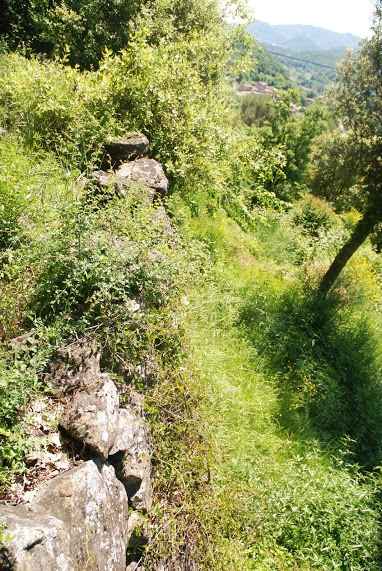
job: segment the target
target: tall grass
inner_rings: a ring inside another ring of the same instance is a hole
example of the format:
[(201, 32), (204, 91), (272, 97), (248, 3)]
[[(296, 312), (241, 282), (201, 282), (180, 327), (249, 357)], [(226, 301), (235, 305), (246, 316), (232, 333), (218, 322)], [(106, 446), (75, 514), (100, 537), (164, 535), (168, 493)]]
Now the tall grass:
[[(224, 569), (322, 569), (379, 569), (381, 564), (378, 486), (378, 473), (366, 473), (357, 466), (360, 459), (376, 459), (373, 441), (378, 441), (379, 395), (378, 380), (372, 376), (378, 370), (378, 353), (374, 351), (377, 331), (363, 328), (362, 321), (354, 320), (354, 313), (371, 311), (365, 298), (357, 304), (334, 301), (324, 309), (312, 307), (299, 284), (300, 271), (292, 262), (293, 256), (286, 254), (282, 260), (264, 255), (264, 250), (273, 253), (283, 232), (289, 232), (276, 224), (268, 231), (268, 241), (261, 246), (255, 234), (251, 239), (222, 215), (191, 222), (191, 231), (208, 244), (216, 259), (216, 270), (200, 289), (191, 291), (187, 327), (191, 350), (190, 363), (206, 396), (199, 406), (211, 448), (209, 463), (209, 493), (202, 496), (195, 505), (210, 543), (205, 568)], [(263, 227), (260, 232), (262, 242), (265, 231)]]

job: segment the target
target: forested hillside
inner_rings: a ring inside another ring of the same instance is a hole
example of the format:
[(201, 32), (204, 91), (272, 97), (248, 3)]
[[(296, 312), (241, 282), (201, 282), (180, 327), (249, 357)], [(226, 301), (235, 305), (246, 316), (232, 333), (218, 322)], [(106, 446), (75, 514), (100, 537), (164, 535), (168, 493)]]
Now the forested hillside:
[[(303, 89), (308, 97), (315, 97), (323, 94), (325, 88), (336, 80), (336, 65), (345, 57), (347, 50), (352, 49), (356, 50), (360, 46), (361, 39), (351, 34), (342, 34), (311, 26), (292, 26), (272, 25), (257, 21), (248, 26), (248, 30), (264, 48), (263, 55), (259, 57), (262, 66), (254, 66), (252, 77), (255, 81), (264, 80), (277, 87), (284, 88), (285, 82), (278, 78), (287, 77), (290, 83)], [(275, 67), (279, 68), (276, 82), (274, 71)]]
[[(382, 294), (381, 223), (382, 3), (378, 1), (372, 37), (342, 63), (331, 96), (305, 107), (286, 68), (264, 52), (243, 27), (229, 25), (238, 6), (233, 2), (225, 16), (218, 0), (138, 1), (66, 0), (62, 3), (2, 1), (0, 68), (0, 569), (29, 571), (65, 569), (69, 571), (324, 570), (378, 571), (382, 565), (381, 518), (382, 404)], [(273, 97), (236, 94), (238, 81), (256, 76), (283, 88)]]
[(318, 27), (302, 25), (271, 25), (257, 20), (248, 26), (249, 32), (255, 36), (259, 42), (275, 46), (300, 52), (309, 51), (315, 51), (356, 49), (361, 39), (354, 35), (335, 32)]

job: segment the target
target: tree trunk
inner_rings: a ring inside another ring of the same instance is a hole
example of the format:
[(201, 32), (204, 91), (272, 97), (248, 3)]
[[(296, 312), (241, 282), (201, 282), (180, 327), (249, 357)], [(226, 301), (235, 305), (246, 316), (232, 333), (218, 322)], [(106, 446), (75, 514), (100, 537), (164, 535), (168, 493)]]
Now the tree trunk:
[(342, 247), (322, 280), (319, 287), (319, 291), (321, 295), (326, 296), (332, 287), (347, 263), (353, 255), (364, 242), (371, 233), (378, 221), (377, 217), (370, 212), (364, 215), (355, 228), (353, 233), (347, 243)]

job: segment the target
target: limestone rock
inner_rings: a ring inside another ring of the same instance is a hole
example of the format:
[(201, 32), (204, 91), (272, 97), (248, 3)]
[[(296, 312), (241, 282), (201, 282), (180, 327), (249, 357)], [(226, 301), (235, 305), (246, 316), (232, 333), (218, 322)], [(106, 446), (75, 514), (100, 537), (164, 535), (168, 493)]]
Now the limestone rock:
[(118, 163), (141, 157), (147, 154), (149, 147), (149, 141), (146, 136), (140, 133), (136, 133), (125, 137), (112, 139), (107, 143), (105, 148), (107, 155), (109, 155), (112, 164)]
[(97, 186), (100, 188), (106, 188), (116, 182), (115, 180), (115, 176), (113, 172), (101, 170), (97, 170), (92, 173), (91, 181)]
[(70, 436), (84, 444), (101, 457), (106, 460), (113, 445), (118, 432), (119, 412), (119, 398), (116, 386), (107, 375), (101, 374), (99, 376), (68, 398), (66, 412), (61, 420), (60, 424)]
[(145, 420), (134, 411), (132, 407), (120, 410), (118, 434), (113, 447), (110, 452), (112, 458), (110, 459), (115, 466), (117, 475), (120, 480), (125, 486), (131, 505), (136, 509), (146, 512), (151, 509), (152, 501), (151, 468), (151, 449), (148, 430)]
[(128, 186), (132, 182), (139, 183), (151, 189), (156, 193), (164, 196), (168, 190), (168, 179), (167, 179), (160, 163), (153, 159), (143, 158), (130, 162), (123, 163), (116, 172), (118, 183), (124, 187)]
[(128, 500), (123, 485), (116, 479), (113, 467), (90, 461), (51, 480), (47, 486), (40, 491), (33, 504), (28, 508), (21, 506), (0, 508), (0, 521), (6, 525), (4, 546), (0, 550), (0, 569), (8, 569), (18, 571), (74, 571), (78, 569), (114, 571), (126, 571), (126, 548), (129, 537), (128, 520)]
[(39, 508), (63, 521), (66, 529), (70, 531), (70, 545), (71, 551), (82, 565), (77, 565), (80, 569), (85, 568), (115, 571), (124, 570), (126, 563), (126, 547), (128, 539), (128, 499), (123, 486), (116, 478), (114, 468), (109, 465), (102, 465), (93, 461), (89, 461), (69, 472), (56, 478), (42, 491), (37, 499)]
[(91, 181), (102, 190), (109, 189), (118, 195), (123, 196), (125, 195), (132, 183), (141, 184), (149, 190), (150, 198), (154, 198), (155, 194), (166, 195), (168, 188), (168, 181), (160, 163), (153, 159), (146, 158), (142, 158), (131, 162), (123, 162), (115, 172), (100, 170), (93, 172)]
[(96, 344), (93, 340), (83, 338), (59, 349), (50, 370), (50, 378), (53, 384), (59, 393), (71, 392), (90, 383), (90, 384), (101, 375), (100, 366), (100, 353)]
[(5, 539), (4, 544), (0, 546), (0, 569), (12, 571), (48, 571), (59, 570), (72, 571), (75, 567), (75, 562), (71, 554), (69, 534), (63, 522), (51, 515), (33, 513), (22, 505), (15, 507), (0, 507), (0, 522), (6, 525), (4, 532)]

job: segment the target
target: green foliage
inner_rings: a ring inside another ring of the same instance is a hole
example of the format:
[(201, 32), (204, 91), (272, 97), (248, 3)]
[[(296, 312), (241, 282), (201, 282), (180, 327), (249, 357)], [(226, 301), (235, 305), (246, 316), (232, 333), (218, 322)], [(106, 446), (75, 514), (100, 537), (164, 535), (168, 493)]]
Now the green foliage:
[(294, 216), (294, 222), (299, 225), (301, 225), (307, 234), (313, 237), (318, 237), (321, 231), (325, 231), (336, 224), (336, 220), (334, 214), (327, 203), (308, 194), (297, 204)]
[(308, 178), (309, 186), (315, 195), (332, 203), (338, 212), (342, 212), (353, 207), (362, 210), (365, 206), (365, 190), (363, 182), (358, 172), (359, 156), (354, 151), (351, 138), (346, 134), (335, 130), (324, 133), (315, 140), (312, 146)]
[(283, 176), (276, 184), (274, 190), (277, 196), (284, 200), (290, 201), (298, 197), (304, 189), (311, 145), (313, 140), (325, 127), (327, 118), (325, 108), (319, 105), (312, 106), (304, 112), (297, 113), (296, 105), (298, 98), (296, 92), (290, 91), (282, 94), (275, 100), (273, 109), (268, 121), (261, 129), (261, 133), (263, 144), (266, 148), (277, 148), (285, 155), (285, 165), (283, 169)]
[[(30, 319), (41, 321), (48, 324), (53, 323), (63, 315), (69, 320), (71, 331), (84, 334), (90, 328), (100, 341), (109, 367), (118, 369), (118, 361), (133, 369), (141, 364), (152, 350), (160, 346), (163, 354), (157, 358), (165, 358), (166, 348), (169, 343), (177, 347), (176, 330), (171, 325), (171, 312), (166, 316), (166, 308), (178, 296), (182, 286), (182, 277), (186, 278), (187, 271), (181, 245), (174, 232), (169, 227), (169, 222), (161, 207), (151, 207), (149, 198), (143, 189), (137, 188), (135, 192), (131, 191), (127, 197), (114, 199), (100, 210), (93, 205), (89, 210), (80, 203), (67, 214), (59, 231), (51, 240), (39, 269), (39, 279), (30, 301)], [(189, 251), (187, 267), (191, 270), (193, 256)]]
[[(323, 96), (330, 86), (335, 82), (337, 77), (336, 70), (336, 66), (345, 55), (346, 51), (342, 49), (337, 49), (321, 51), (298, 51), (281, 49), (276, 50), (286, 57), (276, 57), (285, 67), (285, 71), (288, 75), (291, 83), (299, 87), (308, 98), (313, 99)], [(317, 66), (315, 63), (327, 65), (332, 67), (332, 69)]]
[(136, 23), (142, 16), (146, 19), (152, 18), (156, 23), (151, 36), (151, 42), (156, 45), (167, 32), (186, 36), (190, 32), (209, 32), (221, 24), (221, 17), (216, 0), (194, 0), (188, 3), (163, 0), (154, 3), (146, 0), (122, 1), (88, 0), (84, 1), (68, 0), (58, 3), (53, 0), (46, 0), (42, 2), (11, 0), (5, 0), (5, 20), (3, 24), (3, 33), (7, 35), (7, 39), (12, 49), (24, 44), (34, 52), (61, 57), (65, 56), (71, 65), (77, 65), (86, 69), (97, 67), (105, 51), (118, 53), (128, 45)]
[(257, 126), (261, 126), (266, 122), (271, 122), (274, 111), (273, 101), (269, 96), (263, 95), (247, 95), (242, 97), (241, 104), (241, 115), (243, 120), (246, 125), (251, 126), (255, 125)]
[(0, 57), (0, 122), (22, 135), (27, 144), (52, 151), (73, 168), (82, 167), (92, 162), (99, 156), (101, 147), (108, 135), (116, 132), (116, 123), (101, 84), (95, 75), (84, 74), (56, 62), (41, 62), (35, 58), (27, 59), (15, 53)]
[(150, 46), (148, 31), (142, 28), (129, 48), (119, 57), (105, 61), (102, 70), (109, 82), (109, 89), (112, 96), (112, 104), (119, 116), (127, 118), (134, 129), (149, 133), (153, 151), (165, 165), (169, 174), (176, 175), (177, 185), (194, 187), (197, 182), (207, 188), (219, 184), (219, 177), (215, 171), (216, 163), (224, 149), (222, 121), (226, 122), (228, 128), (231, 121), (225, 98), (222, 81), (226, 57), (225, 51), (227, 46), (222, 38), (196, 33), (184, 40), (167, 42), (155, 47)]
[[(177, 361), (180, 341), (179, 325), (172, 309), (190, 272), (195, 272), (199, 264), (199, 251), (181, 242), (160, 204), (153, 206), (145, 190), (141, 188), (132, 189), (126, 198), (109, 198), (107, 203), (91, 189), (85, 190), (47, 153), (32, 153), (17, 139), (6, 137), (0, 140), (1, 167), (0, 180), (5, 189), (16, 189), (21, 203), (27, 205), (18, 216), (18, 238), (3, 250), (0, 278), (1, 345), (0, 390), (0, 425), (1, 437), (0, 474), (1, 486), (24, 468), (22, 460), (28, 446), (20, 422), (30, 399), (43, 389), (41, 374), (57, 346), (73, 335), (90, 334), (97, 337), (103, 349), (105, 366), (139, 383), (143, 383), (140, 371), (145, 370), (146, 383), (158, 375), (163, 361), (163, 368)], [(12, 338), (31, 330), (31, 340), (25, 351), (15, 352), (9, 342)]]
[(26, 207), (26, 196), (21, 193), (19, 187), (13, 185), (10, 177), (5, 176), (4, 170), (4, 156), (1, 156), (2, 166), (0, 166), (0, 250), (4, 250), (14, 245), (21, 233), (21, 228), (20, 219), (22, 214)]
[[(2, 343), (0, 347), (1, 352), (0, 361), (0, 404), (1, 408), (0, 423), (0, 488), (3, 492), (15, 476), (25, 472), (24, 458), (30, 444), (29, 440), (24, 433), (23, 418), (29, 402), (47, 389), (41, 381), (41, 376), (51, 358), (55, 348), (62, 340), (62, 331), (58, 328), (46, 328), (37, 323), (27, 342), (13, 345), (9, 343)], [(3, 294), (3, 286), (0, 290)]]
[[(381, 71), (382, 67), (381, 55), (382, 37), (382, 11), (380, 2), (376, 11), (373, 34), (371, 38), (363, 43), (360, 50), (354, 55), (350, 54), (340, 69), (338, 83), (334, 92), (336, 111), (342, 128), (346, 129), (346, 144), (341, 140), (341, 148), (349, 158), (346, 167), (350, 172), (354, 172), (354, 178), (348, 176), (341, 183), (346, 187), (351, 183), (353, 192), (354, 181), (360, 183), (356, 189), (357, 201), (356, 207), (362, 206), (363, 216), (347, 243), (340, 249), (320, 284), (319, 289), (321, 295), (327, 295), (349, 260), (369, 236), (376, 230), (382, 219), (382, 205), (381, 194), (382, 184), (380, 164), (382, 137), (381, 125), (378, 118), (381, 107), (382, 95)], [(335, 179), (338, 185), (337, 175)], [(341, 180), (341, 169), (339, 171)]]
[[(339, 80), (334, 91), (333, 99), (338, 117), (346, 131), (347, 135), (337, 142), (341, 160), (346, 160), (346, 168), (339, 171), (339, 176), (335, 177), (336, 186), (331, 188), (333, 193), (338, 189), (338, 179), (342, 187), (352, 193), (354, 184), (358, 185), (356, 192), (356, 208), (362, 207), (363, 212), (370, 208), (380, 218), (381, 204), (380, 152), (382, 137), (382, 131), (379, 119), (382, 107), (381, 55), (382, 51), (382, 14), (379, 7), (375, 18), (372, 37), (363, 42), (360, 51), (349, 55), (339, 69)], [(331, 149), (334, 143), (328, 146), (329, 153), (335, 154)], [(348, 176), (350, 171), (354, 176)]]
[(252, 64), (249, 69), (240, 75), (239, 79), (240, 81), (249, 82), (261, 81), (279, 89), (290, 89), (293, 85), (291, 81), (284, 65), (263, 47), (252, 39), (251, 52)]
[[(337, 297), (317, 307), (297, 283), (300, 264), (316, 256), (322, 265), (339, 237), (348, 232), (320, 200), (307, 198), (286, 214), (286, 203), (304, 191), (311, 141), (324, 125), (324, 111), (314, 106), (305, 113), (293, 113), (293, 94), (282, 95), (253, 128), (244, 126), (226, 78), (236, 74), (238, 37), (228, 34), (215, 1), (136, 3), (73, 2), (20, 4), (9, 0), (7, 12), (17, 45), (25, 41), (29, 49), (66, 56), (66, 63), (12, 54), (0, 56), (0, 121), (11, 133), (0, 140), (0, 198), (4, 213), (1, 246), (0, 485), (25, 469), (22, 458), (28, 446), (22, 421), (29, 401), (46, 389), (43, 375), (58, 346), (84, 335), (95, 338), (102, 350), (102, 366), (113, 373), (120, 384), (129, 383), (144, 392), (155, 446), (155, 507), (151, 515), (152, 543), (141, 552), (146, 567), (225, 569), (380, 569), (379, 476), (372, 473), (381, 456), (380, 337), (377, 264), (370, 250), (349, 273)], [(124, 198), (101, 193), (78, 175), (100, 163), (106, 137), (140, 130), (150, 138), (152, 156), (162, 161), (171, 183), (170, 219), (159, 202), (152, 203), (143, 187), (131, 187)], [(29, 333), (27, 347), (16, 351), (11, 337)], [(355, 287), (353, 274), (362, 271), (362, 286)], [(65, 65), (69, 62), (98, 71), (82, 71)], [(367, 466), (371, 473), (366, 477), (356, 464)], [(259, 116), (249, 103), (246, 112)]]

